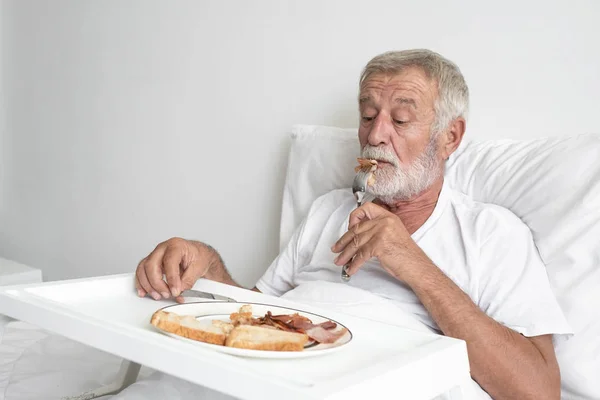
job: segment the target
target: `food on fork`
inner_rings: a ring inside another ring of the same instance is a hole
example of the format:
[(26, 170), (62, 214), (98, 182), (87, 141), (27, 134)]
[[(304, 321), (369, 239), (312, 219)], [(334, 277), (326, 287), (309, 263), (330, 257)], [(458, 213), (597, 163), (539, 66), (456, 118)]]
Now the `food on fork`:
[(357, 173), (361, 172), (370, 174), (366, 184), (371, 187), (375, 183), (375, 179), (373, 173), (377, 169), (378, 165), (378, 160), (361, 158), (357, 158), (359, 165), (355, 167), (355, 172)]
[(358, 158), (357, 159), (359, 165), (355, 167), (355, 172), (360, 172), (358, 171), (363, 170), (365, 172), (372, 172), (376, 170), (378, 164), (377, 160), (372, 159)]
[(184, 316), (162, 310), (155, 312), (151, 319), (151, 324), (164, 331), (194, 340), (213, 344), (246, 349), (276, 351), (302, 351), (309, 342), (309, 339), (318, 343), (334, 343), (347, 332), (347, 328), (338, 329), (336, 322), (328, 321), (318, 324), (313, 324), (311, 320), (297, 313), (286, 315), (274, 315), (269, 311), (262, 317), (253, 317), (251, 305), (244, 305), (236, 312), (230, 314), (230, 321), (216, 320), (210, 321), (206, 320), (200, 321), (192, 316)]

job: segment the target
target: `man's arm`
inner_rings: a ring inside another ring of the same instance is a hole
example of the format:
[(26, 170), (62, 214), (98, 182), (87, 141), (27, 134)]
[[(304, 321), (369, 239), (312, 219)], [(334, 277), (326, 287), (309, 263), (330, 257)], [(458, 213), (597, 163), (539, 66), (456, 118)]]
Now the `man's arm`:
[(435, 265), (412, 239), (402, 222), (397, 216), (374, 204), (368, 203), (353, 211), (350, 218), (349, 229), (331, 249), (339, 254), (334, 261), (339, 267), (348, 263), (348, 271), (351, 276), (368, 260), (373, 257), (378, 258), (383, 268), (394, 277), (410, 286), (445, 335), (466, 340), (473, 378), (496, 399), (513, 398), (524, 399), (533, 398), (556, 399), (560, 397), (560, 375), (550, 335), (527, 338), (493, 320), (477, 307), (467, 295)]
[(209, 253), (210, 257), (209, 266), (206, 272), (203, 277), (210, 280), (227, 284), (238, 287), (242, 286), (235, 282), (226, 268), (222, 258), (220, 255), (213, 247), (200, 242), (193, 242), (199, 249), (201, 251), (203, 247), (206, 247)]
[[(221, 256), (215, 249), (207, 245), (211, 251), (213, 260), (209, 269), (204, 277), (208, 279), (227, 284), (238, 287), (243, 287), (236, 282), (235, 282), (226, 268)], [(256, 292), (261, 293), (261, 292), (256, 286), (251, 289)], [(206, 245), (204, 243), (196, 242), (201, 245)]]
[(550, 334), (528, 338), (502, 325), (491, 318), (478, 308), (467, 295), (423, 254), (424, 258), (411, 270), (419, 273), (404, 275), (405, 282), (411, 287), (443, 333), (448, 336), (466, 340), (469, 355), (472, 377), (495, 399), (513, 398), (524, 399), (560, 399), (560, 374)]
[[(227, 270), (219, 253), (211, 246), (198, 241), (186, 240), (179, 238), (173, 238), (159, 244), (147, 257), (140, 261), (136, 270), (136, 287), (138, 291), (138, 295), (142, 297), (148, 294), (155, 299), (175, 297), (177, 302), (184, 302), (180, 294), (183, 290), (190, 289), (198, 279), (204, 278), (239, 287), (243, 287), (235, 282)], [(258, 291), (255, 287), (253, 290)]]

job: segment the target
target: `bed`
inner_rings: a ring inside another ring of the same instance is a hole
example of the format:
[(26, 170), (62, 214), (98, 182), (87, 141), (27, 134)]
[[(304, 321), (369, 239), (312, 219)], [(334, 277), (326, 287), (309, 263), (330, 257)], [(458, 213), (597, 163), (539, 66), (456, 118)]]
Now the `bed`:
[[(510, 209), (530, 227), (556, 296), (575, 333), (572, 337), (554, 341), (561, 369), (563, 399), (600, 399), (600, 291), (600, 245), (600, 135), (584, 134), (574, 136), (531, 140), (466, 140), (448, 162), (446, 177), (453, 186), (480, 201), (498, 204)], [(117, 375), (122, 362), (119, 358), (19, 321), (10, 321), (4, 318), (0, 322), (0, 400), (35, 399), (58, 399), (79, 394), (111, 383)], [(331, 127), (299, 125), (292, 128), (290, 154), (284, 190), (279, 243), (283, 247), (315, 198), (332, 189), (350, 186), (358, 152), (356, 130)], [(147, 368), (142, 367), (137, 382), (119, 394), (103, 397), (107, 399), (143, 399), (230, 398), (221, 394)]]

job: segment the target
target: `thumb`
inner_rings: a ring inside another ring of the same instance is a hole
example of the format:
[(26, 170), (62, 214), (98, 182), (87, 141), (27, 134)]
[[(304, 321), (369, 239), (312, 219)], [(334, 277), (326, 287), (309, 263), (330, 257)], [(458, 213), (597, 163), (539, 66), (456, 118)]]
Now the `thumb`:
[[(198, 278), (195, 272), (193, 267), (186, 268), (181, 276), (181, 292), (192, 288)], [(183, 296), (179, 295), (175, 299), (177, 303), (183, 304), (185, 301)]]
[(183, 276), (182, 274), (181, 279), (182, 291), (184, 290), (191, 289), (197, 280), (198, 279), (194, 271), (194, 268), (189, 267), (184, 270)]
[[(192, 268), (188, 268), (186, 269), (185, 269), (183, 274), (181, 277), (181, 289), (180, 293), (181, 293), (186, 290), (192, 288), (196, 280), (195, 276), (192, 271)], [(175, 298), (175, 299), (177, 303), (183, 304), (185, 301), (183, 296), (179, 295)]]

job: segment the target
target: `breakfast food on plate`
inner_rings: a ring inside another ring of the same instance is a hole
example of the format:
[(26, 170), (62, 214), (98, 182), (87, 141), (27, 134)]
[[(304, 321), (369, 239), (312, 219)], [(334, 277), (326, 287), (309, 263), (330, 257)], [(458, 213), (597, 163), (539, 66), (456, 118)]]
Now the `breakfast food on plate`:
[(331, 321), (327, 321), (320, 324), (313, 324), (311, 320), (296, 313), (287, 315), (272, 315), (269, 311), (264, 317), (253, 319), (252, 324), (262, 326), (273, 327), (284, 331), (304, 333), (311, 339), (316, 342), (328, 344), (333, 343), (346, 333), (346, 329), (334, 330), (337, 328), (337, 324)]
[(378, 165), (377, 160), (361, 158), (357, 158), (359, 165), (355, 167), (355, 172), (357, 173), (360, 171), (370, 174), (367, 183), (370, 187), (375, 183), (375, 179), (373, 173), (377, 169)]
[(311, 320), (297, 313), (286, 315), (273, 315), (269, 310), (263, 317), (254, 317), (251, 305), (244, 305), (236, 312), (230, 314), (229, 321), (217, 320), (206, 320), (200, 321), (192, 316), (184, 316), (162, 310), (155, 312), (151, 319), (151, 324), (162, 330), (194, 340), (213, 344), (246, 349), (277, 351), (302, 351), (309, 341), (330, 344), (335, 342), (346, 333), (348, 329), (341, 327), (340, 330), (335, 322), (329, 321), (314, 325)]
[(202, 323), (191, 316), (180, 316), (176, 314), (163, 311), (158, 311), (152, 316), (151, 323), (158, 328), (190, 339), (214, 344), (223, 345), (227, 337), (228, 331), (224, 324), (221, 326), (214, 324), (210, 325)]
[(253, 316), (252, 313), (252, 307), (249, 305), (245, 305), (240, 308), (238, 312), (230, 314), (231, 323), (235, 326), (247, 324), (251, 324)]
[(231, 323), (225, 321), (219, 320), (213, 320), (211, 325), (218, 327), (227, 335), (231, 332), (234, 327), (235, 326)]
[(259, 326), (247, 325), (239, 325), (233, 329), (226, 339), (225, 345), (231, 347), (260, 350), (281, 351), (302, 351), (305, 345), (308, 341), (308, 336), (305, 334), (286, 331), (275, 329), (271, 329)]

